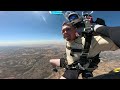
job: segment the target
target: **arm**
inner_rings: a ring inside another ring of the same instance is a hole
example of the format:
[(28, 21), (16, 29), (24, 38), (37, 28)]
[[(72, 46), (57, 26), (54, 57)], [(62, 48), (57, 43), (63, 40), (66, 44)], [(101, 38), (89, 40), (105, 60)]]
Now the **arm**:
[(109, 30), (107, 26), (101, 25), (95, 25), (94, 28), (95, 33), (105, 36), (109, 37), (109, 31), (107, 30)]
[(94, 27), (94, 31), (99, 34), (105, 36), (109, 38), (120, 48), (120, 26), (112, 27), (100, 25), (95, 25)]

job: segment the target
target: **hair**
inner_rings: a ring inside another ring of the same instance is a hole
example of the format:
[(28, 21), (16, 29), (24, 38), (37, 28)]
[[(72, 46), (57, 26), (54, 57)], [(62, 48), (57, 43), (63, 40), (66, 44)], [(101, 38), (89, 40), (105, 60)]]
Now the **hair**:
[(69, 22), (63, 22), (62, 26), (67, 25), (71, 26), (73, 25)]

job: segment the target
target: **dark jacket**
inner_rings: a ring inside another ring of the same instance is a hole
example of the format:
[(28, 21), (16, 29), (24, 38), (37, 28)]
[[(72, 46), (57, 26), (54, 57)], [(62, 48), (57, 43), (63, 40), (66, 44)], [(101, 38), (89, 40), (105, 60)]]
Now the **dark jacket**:
[(99, 25), (95, 25), (95, 32), (99, 34), (103, 35), (110, 38), (120, 49), (120, 26), (112, 27), (100, 25), (98, 26)]

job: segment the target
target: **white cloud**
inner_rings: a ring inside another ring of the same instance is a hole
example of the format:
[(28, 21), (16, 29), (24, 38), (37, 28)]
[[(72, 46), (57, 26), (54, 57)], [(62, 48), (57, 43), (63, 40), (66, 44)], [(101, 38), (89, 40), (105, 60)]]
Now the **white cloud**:
[(47, 22), (45, 17), (41, 15), (42, 18), (45, 22), (47, 25)]
[(32, 13), (36, 14), (39, 18), (39, 15), (46, 24), (47, 24), (47, 21), (45, 16), (43, 15), (49, 13), (48, 11), (32, 11)]
[(36, 14), (41, 14), (50, 13), (48, 11), (30, 11)]
[(37, 14), (38, 13), (40, 12), (38, 11), (32, 11), (32, 12)]

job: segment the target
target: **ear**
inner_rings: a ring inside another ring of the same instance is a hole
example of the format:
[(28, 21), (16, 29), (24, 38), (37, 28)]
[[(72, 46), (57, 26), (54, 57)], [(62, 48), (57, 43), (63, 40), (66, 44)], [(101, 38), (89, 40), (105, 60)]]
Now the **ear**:
[(79, 33), (77, 32), (75, 33), (77, 37), (81, 35), (77, 34)]

